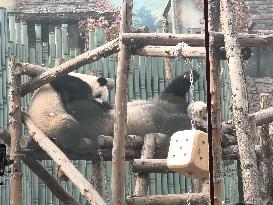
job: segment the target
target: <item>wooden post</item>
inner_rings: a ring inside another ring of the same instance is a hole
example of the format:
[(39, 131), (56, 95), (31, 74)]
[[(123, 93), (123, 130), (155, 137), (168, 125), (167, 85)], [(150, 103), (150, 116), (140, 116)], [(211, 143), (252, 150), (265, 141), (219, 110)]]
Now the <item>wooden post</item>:
[(8, 65), (9, 71), (9, 127), (9, 131), (11, 136), (10, 159), (14, 160), (14, 164), (11, 167), (11, 188), (10, 205), (22, 205), (22, 182), (21, 165), (21, 161), (18, 155), (20, 151), (20, 146), (19, 142), (22, 135), (21, 98), (20, 94), (20, 90), (21, 78), (20, 73), (16, 66), (15, 66), (18, 59), (14, 57), (10, 57)]
[[(272, 201), (273, 197), (273, 193), (272, 164), (272, 149), (271, 151), (272, 145), (272, 140), (269, 134), (269, 124), (265, 124), (261, 126), (261, 140), (260, 138), (261, 153), (262, 157), (261, 158), (261, 165), (263, 180), (265, 191), (266, 200)], [(260, 99), (261, 105), (261, 109), (264, 109), (268, 107), (269, 103), (268, 96), (269, 98), (269, 93), (261, 93), (261, 101)]]
[[(136, 179), (135, 188), (135, 190), (133, 196), (143, 196), (147, 194), (149, 185), (149, 174), (147, 173), (138, 173), (138, 175)], [(141, 159), (150, 159), (154, 157), (155, 147), (156, 143), (155, 139), (155, 135), (151, 134), (147, 134), (144, 138), (144, 142), (142, 150)]]
[(261, 204), (259, 185), (258, 171), (256, 158), (255, 151), (255, 146), (251, 139), (250, 141), (251, 132), (249, 120), (249, 108), (246, 89), (246, 82), (244, 70), (243, 71), (240, 55), (240, 48), (239, 43), (237, 37), (237, 33), (235, 29), (235, 19), (233, 15), (232, 0), (221, 0), (222, 23), (223, 27), (225, 42), (225, 46), (227, 54), (228, 60), (229, 69), (229, 73), (231, 81), (232, 95), (232, 100), (234, 121), (236, 132), (239, 150), (242, 172), (243, 181), (244, 199), (245, 203), (257, 205)]
[(43, 134), (41, 130), (39, 130), (31, 119), (25, 113), (23, 116), (23, 120), (28, 129), (28, 130), (30, 134), (33, 138), (40, 146), (56, 163), (64, 173), (72, 182), (79, 190), (83, 196), (85, 196), (87, 200), (91, 203), (95, 205), (106, 205), (106, 204), (102, 198), (93, 187), (82, 175), (74, 166), (69, 160), (66, 156), (48, 137)]
[[(127, 135), (127, 104), (128, 98), (127, 94), (128, 86), (129, 66), (130, 62), (130, 52), (129, 47), (125, 45), (120, 41), (119, 47), (120, 51), (118, 54), (117, 79), (116, 85), (115, 108), (114, 136), (112, 155), (112, 205), (125, 205), (125, 196), (124, 189), (125, 183), (125, 138)], [(122, 33), (131, 31), (132, 16), (132, 12), (133, 0), (122, 0), (121, 12), (120, 13), (121, 17), (120, 26), (120, 38)]]
[[(219, 55), (220, 51), (220, 47), (216, 46), (214, 37), (210, 35), (209, 42), (209, 50), (210, 74), (210, 79), (209, 83), (210, 85), (211, 103), (207, 106), (211, 106), (211, 125), (212, 123), (211, 132), (212, 142), (213, 148), (212, 152), (213, 160), (213, 176), (210, 176), (210, 183), (213, 183), (214, 201), (216, 205), (222, 205), (221, 188), (221, 163), (222, 159), (221, 146), (221, 130), (220, 99), (220, 57)], [(215, 32), (219, 31), (220, 25), (220, 2), (216, 0), (210, 0), (209, 5), (208, 16), (209, 14), (208, 31), (211, 32)]]
[(93, 185), (97, 192), (102, 196), (103, 196), (103, 174), (107, 174), (105, 173), (103, 173), (103, 167), (102, 169), (103, 164), (101, 163), (104, 163), (98, 160), (92, 160), (93, 179), (94, 184)]
[[(172, 61), (170, 58), (164, 58), (165, 64), (165, 66), (166, 78), (169, 83), (173, 78), (173, 74)], [(169, 31), (169, 23), (166, 15), (166, 18), (163, 13), (163, 17), (166, 19), (162, 22), (162, 29), (163, 33), (168, 33)]]

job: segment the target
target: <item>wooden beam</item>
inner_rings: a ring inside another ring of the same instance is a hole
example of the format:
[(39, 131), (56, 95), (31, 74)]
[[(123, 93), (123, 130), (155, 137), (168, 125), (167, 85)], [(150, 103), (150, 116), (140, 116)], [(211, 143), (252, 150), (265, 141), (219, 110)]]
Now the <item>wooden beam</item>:
[[(175, 46), (179, 43), (184, 42), (191, 46), (196, 46), (200, 47), (205, 45), (204, 41), (205, 35), (203, 34), (182, 34), (160, 33), (122, 33), (122, 43), (129, 45), (150, 45), (163, 46), (161, 45), (168, 46)], [(238, 34), (238, 40), (242, 48), (243, 47), (268, 47), (273, 48), (273, 34), (268, 35), (246, 34)], [(217, 46), (222, 47), (224, 46), (224, 34), (219, 32), (211, 32), (209, 35), (214, 36)]]
[(118, 52), (119, 48), (119, 39), (115, 39), (95, 49), (86, 52), (62, 64), (50, 69), (29, 81), (24, 84), (21, 88), (21, 96), (23, 96), (32, 91), (48, 83), (53, 80), (57, 77), (62, 76), (87, 64), (89, 64), (103, 57), (106, 57), (114, 53)]
[[(69, 192), (66, 191), (58, 182), (54, 176), (47, 171), (41, 163), (34, 158), (35, 155), (30, 155), (26, 154), (22, 160), (39, 178), (43, 181), (56, 197), (58, 197), (64, 204), (71, 205), (79, 205), (79, 203), (71, 196)], [(0, 137), (3, 141), (3, 142), (9, 146), (10, 146), (10, 136), (9, 132), (5, 129), (4, 128), (0, 128)]]
[[(134, 193), (133, 196), (142, 196), (147, 195), (149, 184), (149, 175), (146, 173), (141, 173), (139, 172), (136, 178), (135, 187)], [(155, 139), (155, 135), (151, 134), (147, 134), (144, 138), (144, 142), (143, 147), (141, 153), (141, 159), (150, 159), (154, 157), (156, 141)]]
[(11, 189), (10, 204), (13, 205), (22, 205), (22, 181), (21, 164), (21, 160), (17, 153), (20, 153), (20, 148), (19, 141), (22, 135), (22, 121), (20, 88), (21, 80), (20, 71), (19, 73), (15, 65), (18, 59), (13, 56), (9, 58), (8, 66), (9, 76), (8, 83), (9, 81), (9, 91), (8, 95), (9, 99), (9, 132), (11, 137), (10, 152), (10, 159), (15, 161), (11, 166), (11, 181), (10, 179), (11, 186), (10, 191)]
[(40, 146), (56, 163), (61, 169), (64, 173), (72, 182), (79, 190), (82, 195), (85, 196), (88, 201), (93, 204), (100, 205), (106, 205), (106, 204), (103, 199), (97, 192), (93, 187), (82, 175), (74, 166), (69, 160), (66, 156), (52, 141), (39, 130), (31, 119), (25, 114), (23, 114), (23, 120), (28, 129), (28, 131), (33, 138)]
[[(132, 55), (148, 56), (155, 57), (180, 58), (187, 58), (204, 59), (206, 56), (206, 52), (204, 47), (191, 47), (189, 46), (182, 49), (182, 52), (180, 57), (175, 55), (176, 50), (176, 46), (143, 46), (143, 47), (132, 49)], [(243, 61), (244, 60), (248, 60), (251, 56), (252, 52), (250, 48), (242, 48), (241, 53)], [(226, 52), (224, 48), (220, 48), (219, 52), (219, 56), (221, 60), (226, 60)]]
[(240, 56), (240, 46), (237, 37), (238, 35), (236, 31), (235, 24), (235, 19), (233, 15), (233, 4), (232, 0), (221, 0), (222, 23), (224, 35), (226, 52), (227, 52), (230, 79), (231, 83), (232, 93), (232, 103), (233, 109), (234, 123), (236, 131), (240, 157), (241, 166), (242, 170), (244, 197), (244, 202), (252, 204), (261, 204), (257, 163), (256, 159), (255, 150), (255, 146), (251, 138), (251, 129), (249, 119), (249, 106), (246, 91), (246, 80), (244, 71), (242, 67), (242, 62)]
[[(168, 168), (167, 165), (167, 159), (165, 158), (163, 159), (134, 159), (133, 166), (133, 172), (152, 173), (173, 173), (173, 171)], [(239, 158), (239, 156), (238, 145), (232, 145), (223, 149), (223, 159), (230, 160), (238, 160)], [(255, 150), (256, 153), (258, 158), (261, 158), (261, 150), (259, 145), (256, 145)]]
[(32, 156), (29, 155), (23, 159), (23, 162), (40, 178), (52, 192), (57, 198), (65, 204), (68, 205), (80, 205), (70, 194), (70, 193), (66, 191), (67, 190), (63, 188), (61, 184), (59, 184), (56, 178), (44, 168), (44, 166)]
[[(212, 126), (208, 128), (211, 129), (212, 151), (210, 157), (213, 157), (212, 162), (213, 160), (212, 166), (210, 163), (210, 169), (213, 169), (213, 176), (210, 175), (210, 184), (213, 183), (214, 203), (212, 201), (213, 199), (211, 194), (211, 204), (222, 205), (221, 175), (222, 150), (221, 143), (221, 128), (220, 99), (221, 93), (220, 95), (221, 90), (220, 61), (220, 47), (216, 45), (216, 40), (214, 36), (209, 36), (209, 57), (210, 69), (209, 76), (210, 74), (209, 86), (210, 94), (211, 101), (209, 106), (211, 106), (211, 116), (210, 116)], [(208, 25), (208, 32), (218, 32), (220, 28), (220, 1), (209, 0), (208, 14), (209, 18)]]
[[(30, 76), (31, 77), (35, 77), (42, 74), (50, 69), (43, 67), (39, 65), (27, 63), (17, 62), (16, 66), (20, 68), (21, 74)], [(113, 79), (109, 78), (106, 78), (107, 82), (108, 81), (106, 86), (109, 91), (115, 87), (115, 83)]]
[[(265, 194), (265, 200), (269, 200), (273, 199), (273, 186), (272, 159), (272, 148), (273, 142), (272, 144), (272, 139), (270, 136), (269, 128), (269, 124), (263, 124), (261, 127), (261, 134), (260, 138), (261, 152), (262, 157), (261, 158), (261, 163), (259, 167), (260, 167), (262, 175), (264, 188)], [(267, 108), (269, 105), (269, 93), (261, 93), (261, 97), (260, 101), (261, 107), (262, 110)]]
[[(130, 61), (130, 51), (129, 47), (125, 45), (120, 41), (119, 46), (120, 50), (118, 54), (117, 78), (116, 83), (115, 108), (114, 133), (114, 139), (112, 153), (112, 205), (125, 205), (125, 189), (124, 191), (125, 183), (125, 139), (127, 135), (127, 119), (128, 85), (128, 81)], [(132, 18), (132, 14), (133, 0), (122, 0), (122, 2), (120, 14), (121, 18), (120, 23), (120, 38), (122, 33), (131, 32)]]
[(126, 201), (127, 205), (179, 205), (188, 205), (186, 204), (195, 205), (208, 205), (209, 203), (209, 198), (207, 194), (197, 193), (189, 193), (187, 194), (177, 194), (159, 195), (149, 196), (137, 197), (127, 198)]

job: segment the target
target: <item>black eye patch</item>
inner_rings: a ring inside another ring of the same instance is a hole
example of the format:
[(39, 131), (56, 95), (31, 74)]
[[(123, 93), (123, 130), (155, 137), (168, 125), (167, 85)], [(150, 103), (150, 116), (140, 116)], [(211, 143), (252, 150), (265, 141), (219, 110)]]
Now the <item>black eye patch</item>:
[(100, 77), (97, 79), (97, 83), (98, 82), (100, 86), (104, 86), (107, 85), (107, 81), (104, 77)]

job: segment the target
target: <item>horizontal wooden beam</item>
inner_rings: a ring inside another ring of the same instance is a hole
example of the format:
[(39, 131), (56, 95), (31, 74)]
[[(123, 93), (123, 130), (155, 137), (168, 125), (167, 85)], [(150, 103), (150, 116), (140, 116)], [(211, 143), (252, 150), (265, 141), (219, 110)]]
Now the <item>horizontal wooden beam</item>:
[(56, 163), (64, 173), (79, 190), (82, 195), (86, 197), (86, 198), (91, 204), (100, 205), (106, 205), (106, 204), (103, 199), (93, 187), (82, 175), (74, 166), (62, 151), (46, 136), (38, 129), (34, 123), (27, 114), (23, 114), (23, 121), (24, 123), (28, 129), (28, 131), (33, 138), (40, 146)]
[[(179, 43), (184, 42), (190, 46), (194, 46), (203, 47), (204, 43), (205, 34), (182, 34), (160, 33), (123, 33), (122, 36), (122, 41), (124, 44), (137, 45), (146, 45), (169, 46), (175, 46)], [(245, 34), (238, 34), (238, 40), (242, 48), (243, 47), (273, 47), (273, 34), (267, 35)], [(224, 35), (221, 33), (216, 33), (212, 32), (210, 33), (215, 39), (215, 43), (220, 47), (224, 47)]]
[[(165, 158), (163, 159), (134, 159), (133, 166), (133, 172), (140, 173), (172, 173), (173, 171), (168, 168), (167, 165), (167, 159)], [(227, 147), (222, 150), (223, 156), (221, 157), (225, 160), (238, 160), (239, 158), (239, 156), (238, 145), (232, 145)], [(260, 146), (258, 145), (256, 145), (255, 149), (257, 157), (259, 158), (261, 156), (260, 153)]]
[[(269, 107), (269, 108), (261, 110), (257, 112), (250, 114), (249, 117), (255, 116), (256, 125), (259, 126), (273, 122), (273, 107)], [(234, 129), (234, 125), (231, 123), (227, 124), (225, 122), (222, 126), (222, 132), (225, 133), (235, 133)]]
[(21, 96), (23, 96), (32, 91), (33, 91), (55, 79), (57, 77), (62, 76), (87, 64), (89, 64), (93, 62), (98, 60), (103, 57), (106, 57), (114, 53), (118, 52), (119, 48), (119, 39), (115, 39), (97, 48), (90, 51), (88, 51), (64, 63), (53, 68), (49, 69), (38, 76), (25, 83), (21, 88)]
[(179, 205), (185, 205), (189, 204), (194, 205), (208, 205), (209, 203), (209, 196), (208, 194), (198, 193), (187, 193), (185, 194), (179, 194), (159, 195), (147, 196), (137, 197), (127, 198), (126, 201), (127, 205)]
[(204, 39), (204, 34), (181, 34), (161, 33), (123, 33), (122, 36), (122, 43), (126, 44), (139, 45), (146, 45), (167, 46), (175, 46), (179, 43), (183, 42), (187, 43), (190, 46), (196, 46), (203, 47), (205, 46)]
[[(176, 52), (177, 48), (174, 46), (143, 46), (143, 47), (132, 49), (132, 54), (135, 55), (145, 56), (158, 57), (162, 57), (177, 58), (175, 57), (184, 58), (188, 58), (203, 59), (207, 56), (206, 55), (205, 47), (190, 47), (190, 46), (182, 48), (180, 56), (177, 56)], [(252, 52), (250, 48), (243, 48), (241, 49), (242, 59), (244, 60), (248, 60), (251, 56)], [(226, 52), (224, 48), (220, 48), (220, 59), (224, 60), (228, 59), (226, 57)]]

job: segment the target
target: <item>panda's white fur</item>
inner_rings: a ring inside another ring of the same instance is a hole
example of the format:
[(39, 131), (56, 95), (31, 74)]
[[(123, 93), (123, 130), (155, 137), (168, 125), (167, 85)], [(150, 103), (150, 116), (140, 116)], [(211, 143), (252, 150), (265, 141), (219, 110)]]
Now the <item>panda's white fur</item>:
[(108, 99), (108, 90), (106, 86), (100, 86), (97, 81), (98, 77), (84, 74), (72, 72), (67, 75), (70, 75), (76, 77), (82, 80), (88, 84), (92, 89), (92, 94), (94, 98), (99, 95), (101, 95), (99, 99), (96, 99), (100, 102), (106, 102)]
[(187, 109), (188, 116), (193, 120), (197, 129), (206, 130), (207, 130), (208, 125), (207, 116), (207, 104), (202, 101), (197, 101), (190, 103)]

